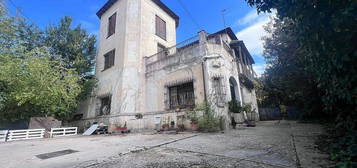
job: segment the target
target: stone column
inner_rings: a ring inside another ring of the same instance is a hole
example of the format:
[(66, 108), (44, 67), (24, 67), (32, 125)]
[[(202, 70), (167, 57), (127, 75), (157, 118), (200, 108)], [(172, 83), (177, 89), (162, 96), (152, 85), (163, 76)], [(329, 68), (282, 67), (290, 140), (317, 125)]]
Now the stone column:
[(202, 44), (206, 43), (207, 41), (207, 32), (206, 34), (205, 30), (202, 30), (198, 32), (199, 38), (199, 43)]

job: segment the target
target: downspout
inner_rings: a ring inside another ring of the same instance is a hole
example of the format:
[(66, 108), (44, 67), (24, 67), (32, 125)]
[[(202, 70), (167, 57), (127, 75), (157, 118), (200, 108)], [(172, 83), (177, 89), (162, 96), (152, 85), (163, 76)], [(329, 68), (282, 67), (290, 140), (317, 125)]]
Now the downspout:
[(205, 103), (207, 103), (207, 99), (206, 86), (206, 81), (205, 70), (204, 66), (205, 60), (204, 58), (202, 64), (201, 62), (202, 70), (203, 83), (204, 93), (204, 99)]

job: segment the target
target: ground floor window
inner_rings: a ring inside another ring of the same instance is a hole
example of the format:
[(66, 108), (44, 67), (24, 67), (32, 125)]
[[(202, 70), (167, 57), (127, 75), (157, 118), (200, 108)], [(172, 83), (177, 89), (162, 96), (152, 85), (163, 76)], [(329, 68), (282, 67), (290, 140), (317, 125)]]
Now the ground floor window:
[(224, 105), (225, 101), (225, 89), (223, 84), (223, 80), (221, 79), (224, 79), (220, 77), (216, 77), (214, 78), (213, 79), (213, 83), (214, 93), (215, 91), (214, 95), (215, 101), (217, 104), (218, 105)]
[(107, 97), (100, 98), (100, 107), (99, 116), (108, 115), (110, 114), (111, 108), (111, 96), (105, 96)]
[(193, 82), (189, 82), (191, 83), (187, 83), (171, 87), (169, 87), (170, 103), (170, 107), (171, 109), (182, 108), (187, 108), (194, 107), (195, 103), (194, 92)]

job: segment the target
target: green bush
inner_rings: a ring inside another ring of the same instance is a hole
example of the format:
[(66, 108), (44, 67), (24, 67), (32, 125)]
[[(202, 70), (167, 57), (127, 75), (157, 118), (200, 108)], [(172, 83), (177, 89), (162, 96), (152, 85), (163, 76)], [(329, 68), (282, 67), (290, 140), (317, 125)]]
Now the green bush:
[(351, 130), (343, 134), (339, 133), (340, 131), (333, 130), (330, 135), (329, 135), (332, 140), (332, 142), (329, 146), (332, 159), (333, 160), (337, 162), (336, 167), (343, 168), (357, 167), (357, 134), (356, 132)]
[(243, 74), (240, 74), (239, 77), (240, 82), (250, 91), (254, 89), (254, 85), (253, 81), (248, 78), (248, 77)]
[(233, 100), (232, 99), (229, 103), (229, 111), (233, 113), (239, 113), (243, 112), (243, 108), (242, 107), (237, 101)]
[(222, 129), (222, 125), (223, 119), (220, 117), (216, 116), (215, 112), (212, 109), (210, 105), (210, 104), (205, 103), (203, 104), (198, 106), (198, 108), (196, 108), (196, 111), (203, 111), (203, 116), (202, 116), (198, 118), (198, 123), (199, 131), (206, 132), (216, 132), (221, 130)]

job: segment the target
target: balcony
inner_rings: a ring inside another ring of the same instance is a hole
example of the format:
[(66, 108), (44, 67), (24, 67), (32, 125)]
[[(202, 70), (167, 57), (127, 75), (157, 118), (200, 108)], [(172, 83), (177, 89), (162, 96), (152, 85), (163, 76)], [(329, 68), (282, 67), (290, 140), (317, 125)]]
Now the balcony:
[(166, 67), (181, 64), (188, 63), (194, 61), (199, 55), (200, 49), (199, 36), (195, 36), (182, 42), (174, 46), (167, 48), (162, 51), (151, 56), (145, 58), (146, 72), (147, 74)]

